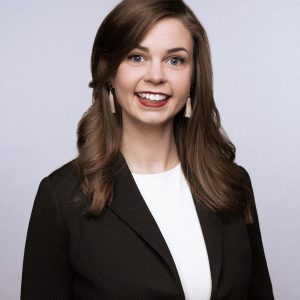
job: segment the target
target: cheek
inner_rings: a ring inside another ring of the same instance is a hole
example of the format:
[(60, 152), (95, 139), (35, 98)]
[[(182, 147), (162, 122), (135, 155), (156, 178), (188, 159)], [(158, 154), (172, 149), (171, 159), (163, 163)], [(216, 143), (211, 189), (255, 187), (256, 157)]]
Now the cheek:
[(136, 71), (131, 68), (126, 67), (128, 66), (123, 66), (121, 65), (118, 70), (113, 80), (113, 85), (115, 90), (116, 100), (120, 105), (120, 106), (124, 108), (124, 107), (128, 106), (128, 104), (132, 102), (132, 98), (134, 93), (136, 90), (136, 86), (138, 82), (138, 75)]
[(114, 85), (116, 90), (128, 91), (129, 92), (135, 89), (135, 87), (137, 84), (139, 80), (142, 75), (141, 71), (136, 68), (131, 68), (127, 66), (123, 66), (121, 64), (114, 79)]
[(187, 71), (188, 72), (184, 72), (176, 74), (172, 74), (172, 77), (171, 75), (170, 79), (172, 82), (173, 90), (179, 95), (184, 96), (188, 95), (190, 91), (191, 81), (191, 72)]

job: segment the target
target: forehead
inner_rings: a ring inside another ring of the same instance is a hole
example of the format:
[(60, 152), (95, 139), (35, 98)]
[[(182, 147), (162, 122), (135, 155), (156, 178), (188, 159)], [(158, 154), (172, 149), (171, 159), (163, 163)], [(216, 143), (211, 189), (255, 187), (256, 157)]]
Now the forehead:
[(151, 48), (151, 47), (160, 48), (166, 48), (185, 47), (186, 49), (191, 51), (193, 47), (193, 42), (191, 34), (184, 24), (179, 19), (173, 18), (165, 18), (160, 20), (151, 27), (146, 33), (140, 42), (140, 45)]

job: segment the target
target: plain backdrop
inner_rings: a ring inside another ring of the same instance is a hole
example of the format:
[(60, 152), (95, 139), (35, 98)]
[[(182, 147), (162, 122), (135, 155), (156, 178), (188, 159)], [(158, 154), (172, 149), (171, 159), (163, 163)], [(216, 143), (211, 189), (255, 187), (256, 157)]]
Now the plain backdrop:
[[(190, 1), (188, 3), (205, 27), (210, 41), (214, 71), (215, 100), (220, 112), (223, 126), (237, 149), (236, 161), (247, 169), (251, 177), (255, 195), (266, 256), (276, 299), (287, 300), (300, 299), (300, 266), (299, 258), (300, 248), (299, 229), (300, 187), (299, 164), (300, 143), (299, 64), (300, 42), (299, 36), (300, 21), (299, 0), (276, 0), (254, 1), (222, 0)], [(59, 0), (44, 1), (32, 0), (0, 1), (0, 82), (1, 110), (0, 127), (1, 133), (0, 202), (0, 300), (19, 299), (23, 255), (28, 223), (34, 198), (40, 181), (51, 172), (76, 156), (76, 131), (78, 121), (91, 103), (91, 91), (87, 86), (91, 78), (89, 64), (91, 49), (96, 32), (105, 15), (113, 8), (118, 1), (80, 0), (75, 1)]]

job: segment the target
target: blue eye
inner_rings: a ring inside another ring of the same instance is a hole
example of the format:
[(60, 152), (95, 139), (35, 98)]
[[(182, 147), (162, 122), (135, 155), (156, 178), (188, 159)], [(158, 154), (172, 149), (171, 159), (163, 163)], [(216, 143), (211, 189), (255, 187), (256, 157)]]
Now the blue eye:
[(143, 59), (141, 55), (132, 55), (128, 57), (128, 59), (135, 63), (140, 63), (142, 60)]
[(170, 60), (171, 65), (178, 65), (183, 63), (185, 61), (181, 58), (177, 57), (172, 57)]

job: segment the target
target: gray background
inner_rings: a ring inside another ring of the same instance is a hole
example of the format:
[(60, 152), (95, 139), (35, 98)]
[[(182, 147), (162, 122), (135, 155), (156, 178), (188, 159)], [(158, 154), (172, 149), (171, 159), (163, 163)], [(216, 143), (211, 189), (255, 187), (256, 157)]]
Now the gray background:
[[(247, 169), (252, 179), (256, 199), (264, 245), (276, 299), (300, 299), (300, 282), (299, 197), (300, 191), (299, 172), (300, 132), (299, 117), (300, 113), (299, 94), (299, 27), (300, 23), (299, 2), (295, 0), (267, 1), (246, 1), (222, 0), (193, 1), (186, 1), (196, 13), (206, 29), (209, 37), (213, 55), (215, 99), (221, 114), (223, 126), (237, 148), (237, 162)], [(33, 202), (40, 180), (52, 171), (76, 156), (76, 127), (81, 116), (91, 103), (91, 91), (87, 86), (90, 79), (89, 62), (93, 39), (101, 20), (118, 1), (99, 1), (93, 0), (77, 1), (55, 0), (50, 1), (26, 0), (2, 1), (0, 3), (0, 35), (1, 49), (0, 62), (1, 70), (0, 79), (1, 109), (0, 128), (1, 132), (0, 205), (0, 233), (1, 237), (0, 258), (0, 300), (19, 299), (23, 253), (27, 228)]]

